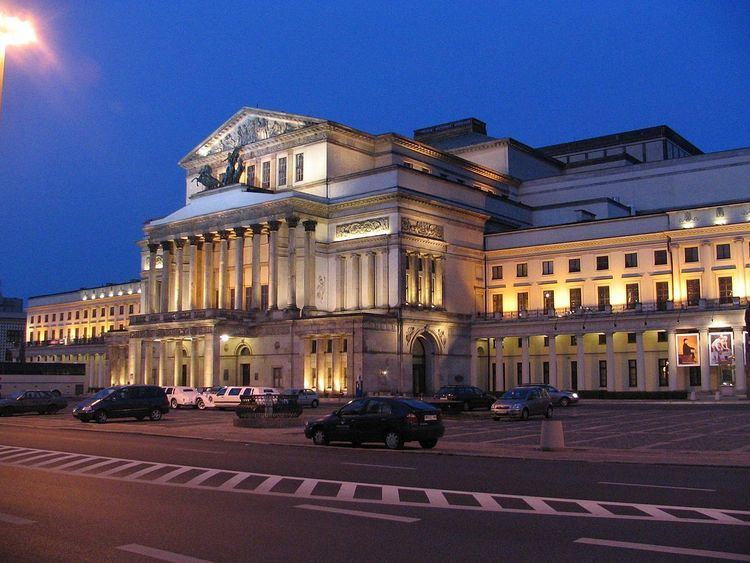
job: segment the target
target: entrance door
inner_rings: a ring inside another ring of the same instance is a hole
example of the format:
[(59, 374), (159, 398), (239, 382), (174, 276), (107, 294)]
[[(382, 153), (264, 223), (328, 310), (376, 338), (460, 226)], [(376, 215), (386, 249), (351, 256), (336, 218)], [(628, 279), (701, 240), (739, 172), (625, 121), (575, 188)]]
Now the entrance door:
[(184, 364), (180, 367), (182, 368), (181, 373), (181, 386), (186, 386), (189, 384), (187, 383), (188, 377), (188, 366)]
[(242, 381), (242, 385), (245, 386), (249, 386), (250, 384), (250, 365), (248, 364), (241, 364)]
[(570, 365), (571, 369), (571, 388), (574, 390), (578, 390), (578, 386), (577, 361), (571, 361)]
[(413, 394), (416, 395), (423, 395), (426, 391), (426, 356), (424, 347), (420, 338), (417, 338), (414, 343), (413, 347), (412, 356)]

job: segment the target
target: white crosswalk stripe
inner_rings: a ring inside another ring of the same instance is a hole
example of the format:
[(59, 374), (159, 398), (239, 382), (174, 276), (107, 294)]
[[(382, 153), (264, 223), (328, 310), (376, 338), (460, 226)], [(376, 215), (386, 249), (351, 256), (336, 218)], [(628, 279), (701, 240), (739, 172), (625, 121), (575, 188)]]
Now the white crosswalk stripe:
[[(274, 475), (98, 456), (50, 450), (41, 450), (0, 445), (0, 466), (14, 466), (55, 473), (196, 489), (216, 490), (225, 492), (302, 498), (329, 501), (429, 508), (558, 516), (711, 524), (741, 526), (750, 526), (750, 511), (709, 507), (692, 507), (594, 500), (514, 495), (498, 493), (447, 490), (308, 478), (297, 476)], [(189, 472), (198, 473), (189, 479), (175, 480)], [(168, 470), (155, 479), (151, 474), (161, 470)]]

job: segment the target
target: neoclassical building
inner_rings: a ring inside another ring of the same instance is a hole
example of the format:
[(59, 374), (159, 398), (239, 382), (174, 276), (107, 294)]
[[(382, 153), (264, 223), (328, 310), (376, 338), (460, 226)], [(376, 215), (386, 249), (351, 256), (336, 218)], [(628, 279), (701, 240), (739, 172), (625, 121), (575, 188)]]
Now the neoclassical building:
[(705, 154), (667, 127), (657, 127), (535, 149), (513, 139), (489, 137), (481, 120), (469, 119), (416, 130), (413, 139), (396, 134), (370, 134), (331, 121), (244, 107), (179, 161), (186, 172), (185, 205), (168, 216), (146, 223), (141, 243), (141, 313), (129, 317), (127, 371), (112, 374), (112, 383), (145, 382), (162, 384), (307, 386), (331, 394), (366, 392), (430, 393), (443, 384), (466, 383), (500, 391), (518, 382), (541, 381), (581, 389), (620, 391), (689, 390), (746, 393), (744, 330), (750, 238), (750, 149)]

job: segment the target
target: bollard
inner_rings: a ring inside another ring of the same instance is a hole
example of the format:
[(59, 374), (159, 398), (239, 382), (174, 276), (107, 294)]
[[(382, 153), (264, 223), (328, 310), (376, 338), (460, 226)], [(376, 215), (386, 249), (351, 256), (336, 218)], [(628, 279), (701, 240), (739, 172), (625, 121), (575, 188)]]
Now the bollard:
[(695, 391), (694, 390), (690, 392), (689, 400), (691, 401), (695, 401), (697, 400), (697, 396)]
[(540, 445), (540, 449), (543, 451), (548, 451), (561, 450), (565, 448), (562, 421), (556, 420), (544, 420), (542, 423)]

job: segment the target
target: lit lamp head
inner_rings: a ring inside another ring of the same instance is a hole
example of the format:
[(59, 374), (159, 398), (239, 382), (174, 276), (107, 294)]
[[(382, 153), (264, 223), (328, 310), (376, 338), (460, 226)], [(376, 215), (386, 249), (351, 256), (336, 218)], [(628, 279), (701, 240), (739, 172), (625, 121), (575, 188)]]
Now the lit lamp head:
[(22, 20), (16, 17), (7, 15), (0, 13), (0, 49), (4, 49), (7, 45), (21, 45), (35, 42), (37, 38), (31, 22)]

